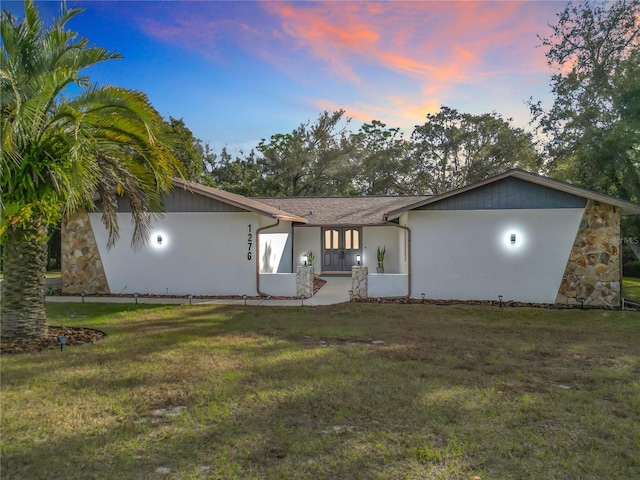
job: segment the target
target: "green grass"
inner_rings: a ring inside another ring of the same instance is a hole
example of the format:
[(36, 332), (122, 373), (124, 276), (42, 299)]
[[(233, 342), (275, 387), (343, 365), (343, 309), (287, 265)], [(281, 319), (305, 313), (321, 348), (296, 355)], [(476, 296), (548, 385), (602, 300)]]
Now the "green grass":
[(623, 280), (623, 297), (640, 302), (640, 278), (625, 277)]
[[(487, 479), (505, 478), (566, 479), (640, 478), (640, 313), (633, 312), (451, 306), (351, 304), (326, 307), (284, 308), (224, 306), (164, 307), (138, 305), (52, 304), (47, 307), (51, 324), (98, 328), (109, 336), (97, 344), (30, 355), (3, 356), (1, 368), (2, 478), (57, 479), (200, 479), (468, 479), (475, 474)], [(179, 416), (153, 416), (157, 408), (187, 407)], [(157, 473), (159, 466), (170, 469), (169, 473)]]

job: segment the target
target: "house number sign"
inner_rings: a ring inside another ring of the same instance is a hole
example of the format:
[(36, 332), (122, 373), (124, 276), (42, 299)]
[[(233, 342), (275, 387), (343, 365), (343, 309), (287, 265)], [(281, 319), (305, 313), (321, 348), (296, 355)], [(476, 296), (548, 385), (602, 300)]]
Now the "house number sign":
[(248, 235), (247, 240), (248, 238), (248, 243), (247, 260), (251, 260), (252, 258), (252, 251), (253, 239), (252, 226), (250, 223), (248, 226)]

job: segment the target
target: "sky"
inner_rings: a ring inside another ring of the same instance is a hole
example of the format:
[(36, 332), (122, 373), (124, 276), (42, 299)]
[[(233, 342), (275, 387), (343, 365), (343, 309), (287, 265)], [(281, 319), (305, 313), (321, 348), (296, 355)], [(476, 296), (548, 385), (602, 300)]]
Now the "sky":
[[(314, 121), (323, 110), (345, 109), (355, 131), (362, 123), (375, 119), (410, 134), (415, 125), (424, 124), (427, 114), (436, 112), (444, 105), (472, 115), (495, 112), (512, 119), (515, 126), (527, 129), (530, 117), (526, 101), (531, 98), (550, 105), (550, 70), (538, 36), (547, 37), (566, 3), (559, 1), (430, 1), (390, 2), (340, 1), (322, 2), (304, 1), (67, 1), (68, 6), (86, 9), (68, 25), (92, 43), (120, 53), (124, 59), (107, 62), (87, 71), (93, 81), (143, 91), (163, 117), (182, 118), (195, 136), (218, 152), (224, 145), (233, 153), (254, 148), (263, 137), (290, 132), (303, 122)], [(36, 2), (43, 18), (50, 19), (59, 12), (59, 1)], [(23, 3), (3, 1), (2, 7), (21, 17)]]

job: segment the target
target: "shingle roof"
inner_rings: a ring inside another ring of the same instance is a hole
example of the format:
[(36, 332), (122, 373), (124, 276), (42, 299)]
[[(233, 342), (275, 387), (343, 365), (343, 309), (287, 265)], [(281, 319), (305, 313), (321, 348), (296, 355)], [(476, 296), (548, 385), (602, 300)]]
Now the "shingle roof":
[(427, 196), (392, 197), (362, 196), (360, 197), (291, 197), (269, 198), (255, 198), (260, 202), (305, 218), (308, 222), (307, 225), (337, 226), (341, 225), (360, 226), (385, 224), (385, 213), (425, 200)]
[(454, 196), (462, 193), (509, 177), (513, 177), (584, 198), (619, 207), (622, 215), (640, 215), (640, 205), (638, 204), (595, 192), (587, 189), (543, 176), (532, 173), (519, 169), (513, 169), (501, 174), (466, 186), (440, 195), (428, 197), (410, 204), (391, 209), (386, 212), (388, 219), (393, 219), (398, 217), (404, 212), (410, 210)]
[(196, 183), (174, 178), (173, 183), (175, 188), (182, 188), (191, 192), (229, 204), (245, 210), (253, 212), (276, 219), (304, 223), (308, 221), (304, 218), (253, 199)]

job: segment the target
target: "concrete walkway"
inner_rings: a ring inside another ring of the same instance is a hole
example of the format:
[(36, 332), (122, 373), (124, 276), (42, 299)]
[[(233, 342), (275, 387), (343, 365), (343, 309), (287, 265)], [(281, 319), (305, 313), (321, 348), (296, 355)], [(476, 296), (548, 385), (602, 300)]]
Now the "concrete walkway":
[[(245, 305), (258, 306), (308, 306), (331, 305), (350, 301), (351, 277), (322, 277), (327, 283), (320, 289), (318, 293), (309, 299), (299, 300), (285, 300), (248, 298)], [(132, 297), (106, 296), (85, 296), (83, 300), (82, 296), (47, 296), (46, 301), (50, 303), (79, 303), (83, 302), (90, 303), (136, 303), (136, 299)], [(173, 304), (184, 304), (189, 303), (189, 299), (182, 298), (156, 297), (137, 297), (137, 304), (156, 304), (160, 305)], [(203, 299), (193, 298), (191, 304), (196, 305), (208, 304), (215, 305), (244, 305), (245, 301), (241, 299)]]

